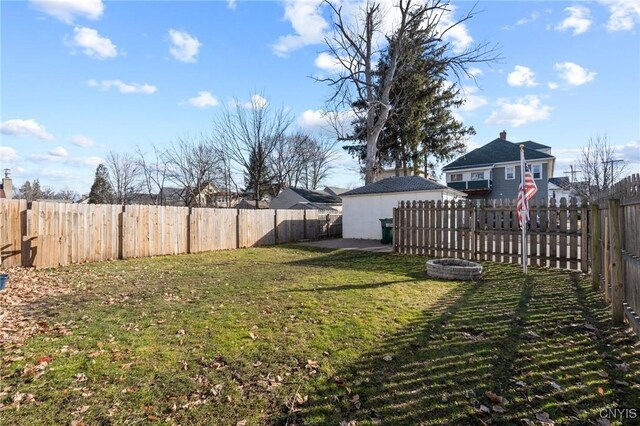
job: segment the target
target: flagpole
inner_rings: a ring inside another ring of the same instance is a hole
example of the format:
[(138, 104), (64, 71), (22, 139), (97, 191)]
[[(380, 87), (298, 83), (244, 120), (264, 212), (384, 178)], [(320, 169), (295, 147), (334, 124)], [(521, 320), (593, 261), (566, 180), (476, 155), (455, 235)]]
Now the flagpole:
[(525, 169), (524, 146), (522, 143), (520, 146), (521, 178), (521, 182), (520, 187), (521, 194), (518, 195), (522, 197), (523, 203), (521, 212), (520, 217), (520, 222), (522, 237), (522, 265), (523, 273), (526, 274), (527, 272), (527, 258), (526, 229), (526, 216), (528, 215), (527, 202), (525, 196)]

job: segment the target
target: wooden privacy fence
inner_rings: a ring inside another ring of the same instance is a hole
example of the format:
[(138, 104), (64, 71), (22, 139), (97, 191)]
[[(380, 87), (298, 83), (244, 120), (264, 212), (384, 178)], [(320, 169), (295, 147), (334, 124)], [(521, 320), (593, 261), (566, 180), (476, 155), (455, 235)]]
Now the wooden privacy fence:
[(23, 200), (4, 200), (0, 201), (0, 259), (2, 267), (21, 266), (52, 267), (81, 262), (197, 252), (283, 243), (342, 235), (342, 216), (313, 210), (246, 210), (137, 205), (100, 205), (42, 202), (27, 203)]
[(606, 301), (611, 304), (614, 324), (621, 324), (625, 317), (634, 328), (636, 333), (640, 334), (640, 254), (640, 174), (635, 174), (622, 180), (600, 195), (598, 200), (591, 205), (591, 218), (592, 276), (594, 289), (602, 289)]
[[(400, 202), (399, 207), (394, 209), (394, 251), (399, 253), (423, 255), (434, 257), (446, 257), (514, 263), (521, 263), (521, 232), (517, 218), (515, 200), (460, 200), (456, 201), (422, 201)], [(568, 202), (563, 198), (558, 205), (553, 199), (550, 203), (530, 201), (530, 223), (526, 238), (529, 264), (588, 272), (588, 208), (586, 204), (578, 205), (574, 198)]]

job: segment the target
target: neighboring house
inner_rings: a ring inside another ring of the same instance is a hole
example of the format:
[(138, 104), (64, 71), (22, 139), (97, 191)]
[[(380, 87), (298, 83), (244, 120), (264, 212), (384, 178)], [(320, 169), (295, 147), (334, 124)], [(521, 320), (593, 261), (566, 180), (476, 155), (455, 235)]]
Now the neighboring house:
[(554, 177), (548, 179), (548, 196), (550, 201), (553, 197), (559, 205), (561, 198), (567, 198), (567, 203), (572, 196), (571, 185), (569, 177)]
[(497, 139), (460, 157), (441, 169), (446, 173), (446, 186), (465, 192), (472, 199), (516, 199), (520, 178), (520, 144), (524, 145), (524, 151), (525, 159), (531, 170), (538, 190), (534, 198), (548, 200), (548, 178), (554, 174), (555, 157), (551, 155), (551, 147), (531, 141), (519, 142), (511, 142), (506, 139), (506, 132), (502, 131)]
[(291, 209), (297, 206), (296, 209), (302, 209), (302, 203), (306, 205), (305, 209), (321, 207), (324, 209), (328, 208), (339, 211), (341, 210), (342, 202), (341, 198), (323, 191), (319, 191), (300, 188), (290, 188), (283, 189), (269, 204), (269, 208), (274, 209)]
[[(255, 200), (253, 200), (241, 199), (234, 207), (234, 208), (239, 209), (256, 209)], [(269, 207), (268, 202), (262, 200), (258, 202), (258, 209), (268, 209)]]
[(12, 199), (13, 197), (13, 190), (12, 181), (10, 177), (9, 176), (9, 169), (5, 169), (5, 176), (2, 180), (2, 182), (0, 185), (0, 198)]
[[(390, 169), (383, 169), (377, 172), (376, 180), (380, 180), (385, 179), (389, 177), (403, 176), (405, 172), (404, 169), (397, 170), (394, 168)], [(413, 167), (407, 167), (407, 175), (412, 176), (414, 175), (413, 171)], [(424, 177), (423, 171), (418, 171), (415, 175)]]
[(343, 193), (348, 191), (349, 190), (344, 188), (332, 187), (327, 186), (322, 190), (325, 192), (329, 194), (334, 196), (338, 196), (338, 197)]
[(397, 207), (400, 201), (421, 201), (456, 200), (466, 197), (466, 194), (431, 180), (418, 176), (401, 176), (387, 178), (342, 194), (343, 206), (343, 238), (374, 239), (381, 239), (381, 224), (379, 219), (392, 218), (393, 208)]

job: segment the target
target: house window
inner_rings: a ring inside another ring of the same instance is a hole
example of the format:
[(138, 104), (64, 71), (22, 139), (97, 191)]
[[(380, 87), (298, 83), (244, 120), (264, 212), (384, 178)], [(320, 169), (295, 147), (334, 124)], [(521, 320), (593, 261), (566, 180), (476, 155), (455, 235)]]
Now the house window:
[(461, 173), (450, 174), (450, 182), (459, 182), (463, 180), (463, 174)]
[(535, 164), (531, 166), (531, 171), (534, 179), (537, 180), (542, 179), (542, 165), (540, 164)]
[(484, 180), (484, 172), (471, 172), (470, 180), (473, 181)]
[(505, 167), (505, 179), (507, 180), (511, 180), (515, 179), (515, 167), (513, 166), (509, 166)]

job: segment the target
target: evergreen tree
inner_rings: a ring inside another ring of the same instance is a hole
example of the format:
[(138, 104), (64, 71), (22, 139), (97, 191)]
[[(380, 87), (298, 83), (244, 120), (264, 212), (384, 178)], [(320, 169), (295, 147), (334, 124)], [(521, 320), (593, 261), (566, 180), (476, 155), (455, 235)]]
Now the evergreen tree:
[(108, 170), (104, 164), (99, 164), (96, 170), (95, 177), (89, 195), (89, 204), (108, 204), (113, 202), (114, 198), (114, 192), (109, 182)]
[(274, 175), (270, 170), (268, 166), (268, 159), (264, 151), (262, 144), (257, 144), (255, 148), (250, 151), (248, 166), (245, 171), (245, 184), (247, 189), (253, 192), (252, 196), (257, 208), (259, 202), (263, 197), (263, 196), (272, 192), (272, 186), (274, 179)]
[[(422, 169), (427, 177), (434, 169), (436, 164), (450, 159), (457, 154), (464, 152), (466, 136), (475, 134), (474, 127), (466, 126), (454, 116), (453, 111), (465, 102), (460, 96), (460, 88), (446, 80), (448, 67), (445, 57), (446, 47), (431, 38), (432, 29), (417, 20), (406, 30), (403, 51), (398, 60), (395, 78), (390, 91), (390, 97), (393, 107), (378, 140), (378, 150), (376, 162), (378, 168), (393, 165), (403, 174), (407, 175), (410, 168), (415, 174)], [(366, 140), (361, 140), (344, 148), (355, 157), (364, 160), (366, 153)], [(379, 61), (376, 72), (380, 77), (385, 75), (391, 53), (387, 51)], [(363, 134), (362, 130), (365, 126), (364, 121), (355, 121), (354, 126), (354, 134)], [(391, 47), (399, 44), (390, 42)], [(357, 109), (360, 105), (352, 105)]]
[(19, 189), (17, 198), (25, 199), (28, 203), (29, 202), (33, 201), (32, 192), (32, 187), (30, 181), (26, 180), (24, 183)]
[(36, 201), (43, 198), (43, 192), (40, 185), (39, 179), (35, 179), (32, 184), (31, 187), (31, 201)]

